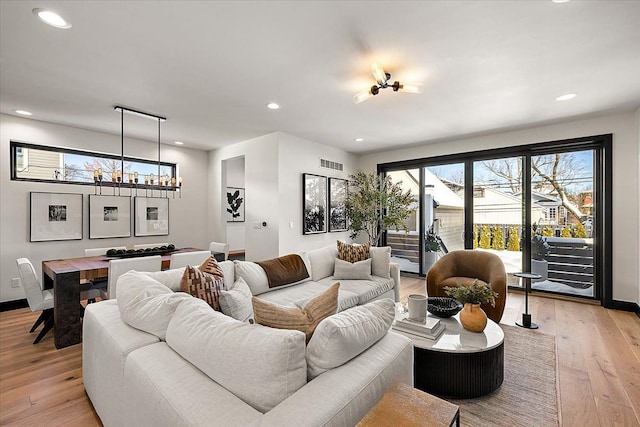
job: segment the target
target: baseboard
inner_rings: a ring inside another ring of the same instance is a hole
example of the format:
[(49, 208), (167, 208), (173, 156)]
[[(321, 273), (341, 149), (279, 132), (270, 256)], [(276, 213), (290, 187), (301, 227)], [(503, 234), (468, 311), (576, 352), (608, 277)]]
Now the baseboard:
[(0, 303), (0, 312), (3, 312), (18, 309), (24, 308), (28, 307), (28, 303), (26, 299), (20, 299), (18, 300), (8, 301)]
[(621, 301), (611, 300), (611, 304), (608, 308), (624, 311), (633, 312), (640, 317), (640, 307), (637, 303), (631, 302)]

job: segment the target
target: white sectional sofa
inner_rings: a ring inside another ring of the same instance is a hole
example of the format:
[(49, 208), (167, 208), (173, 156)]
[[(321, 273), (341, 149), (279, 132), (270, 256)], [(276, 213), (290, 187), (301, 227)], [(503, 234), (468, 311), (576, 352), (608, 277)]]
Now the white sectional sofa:
[(382, 251), (372, 261), (373, 277), (369, 280), (341, 280), (333, 278), (333, 265), (337, 251), (329, 247), (301, 254), (311, 276), (307, 280), (270, 290), (253, 263), (225, 261), (221, 263), (226, 288), (232, 287), (235, 281), (242, 277), (257, 297), (284, 305), (302, 304), (339, 280), (339, 313), (321, 322), (307, 347), (301, 331), (276, 329), (240, 322), (212, 309), (203, 301), (178, 291), (184, 268), (152, 273), (128, 272), (118, 282), (118, 298), (89, 305), (85, 311), (83, 327), (83, 378), (86, 390), (104, 426), (352, 426), (358, 422), (396, 381), (413, 384), (413, 346), (410, 340), (388, 330), (389, 316), (393, 316), (393, 300), (398, 300), (399, 271)]

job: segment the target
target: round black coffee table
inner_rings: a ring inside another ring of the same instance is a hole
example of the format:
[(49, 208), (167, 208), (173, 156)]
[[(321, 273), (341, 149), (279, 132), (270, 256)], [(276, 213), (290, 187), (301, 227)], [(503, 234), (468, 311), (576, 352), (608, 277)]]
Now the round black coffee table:
[(504, 378), (504, 333), (496, 323), (489, 319), (484, 332), (476, 333), (465, 330), (459, 322), (459, 313), (453, 317), (439, 320), (445, 325), (445, 332), (436, 340), (430, 340), (416, 335), (393, 330), (412, 339), (414, 346), (414, 387), (442, 397), (461, 398), (475, 398), (489, 393), (500, 387)]

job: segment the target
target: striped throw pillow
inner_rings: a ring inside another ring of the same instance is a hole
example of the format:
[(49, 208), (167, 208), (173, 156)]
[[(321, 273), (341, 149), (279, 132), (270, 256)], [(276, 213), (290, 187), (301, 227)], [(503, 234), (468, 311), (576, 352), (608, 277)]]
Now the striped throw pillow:
[(216, 311), (221, 311), (219, 301), (220, 293), (224, 288), (224, 282), (223, 278), (201, 271), (197, 268), (188, 265), (185, 269), (180, 285), (180, 291), (188, 293), (193, 296), (202, 299)]

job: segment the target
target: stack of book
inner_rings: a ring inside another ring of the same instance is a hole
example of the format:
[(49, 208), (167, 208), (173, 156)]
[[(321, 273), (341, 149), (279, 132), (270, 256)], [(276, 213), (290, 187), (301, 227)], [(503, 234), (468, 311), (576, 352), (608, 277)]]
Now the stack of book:
[(434, 340), (438, 339), (445, 329), (445, 325), (441, 323), (439, 318), (427, 317), (425, 322), (418, 321), (407, 318), (396, 321), (392, 328), (405, 333), (413, 334), (428, 339)]

